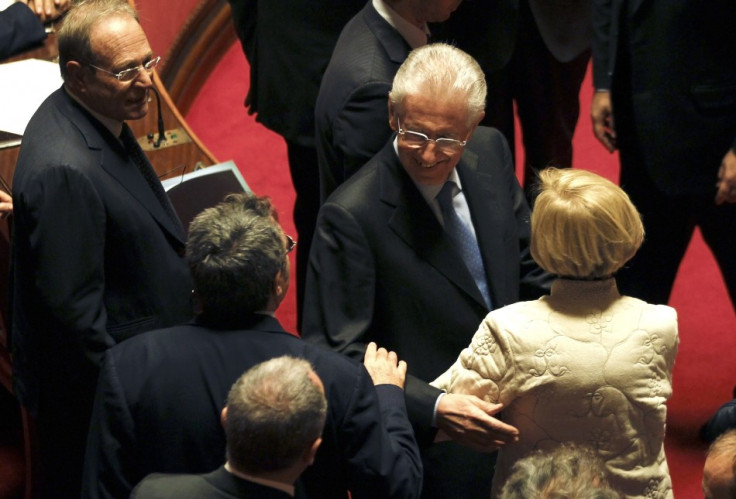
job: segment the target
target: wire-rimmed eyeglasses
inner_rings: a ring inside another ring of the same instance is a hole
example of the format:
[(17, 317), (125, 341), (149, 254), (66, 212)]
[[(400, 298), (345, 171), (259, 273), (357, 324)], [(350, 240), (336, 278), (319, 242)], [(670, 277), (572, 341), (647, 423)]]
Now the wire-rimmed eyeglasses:
[(89, 63), (88, 66), (109, 74), (113, 76), (118, 80), (122, 82), (128, 82), (134, 80), (138, 75), (140, 71), (145, 71), (150, 74), (158, 65), (160, 63), (161, 57), (157, 56), (144, 64), (136, 67), (126, 69), (116, 73), (94, 65)]
[(287, 240), (287, 243), (286, 254), (288, 254), (296, 248), (297, 242), (294, 238), (287, 234), (285, 236)]
[(426, 134), (419, 132), (403, 129), (401, 126), (400, 121), (397, 117), (398, 131), (397, 133), (403, 137), (405, 143), (408, 147), (416, 149), (423, 148), (429, 142), (433, 142), (437, 148), (448, 154), (454, 153), (462, 150), (467, 143), (467, 140), (460, 140), (442, 137), (435, 139), (429, 138)]

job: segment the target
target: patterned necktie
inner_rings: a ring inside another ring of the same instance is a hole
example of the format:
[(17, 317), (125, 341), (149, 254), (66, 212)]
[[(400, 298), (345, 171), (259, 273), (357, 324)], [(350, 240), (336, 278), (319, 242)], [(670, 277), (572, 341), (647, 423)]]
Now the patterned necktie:
[(491, 301), (483, 263), (477, 241), (470, 229), (457, 213), (453, 205), (453, 194), (455, 183), (447, 180), (436, 198), (440, 207), (444, 222), (444, 229), (459, 252), (483, 297), (489, 310), (491, 310)]
[(167, 214), (178, 228), (183, 229), (179, 217), (175, 212), (172, 205), (161, 183), (150, 162), (136, 140), (134, 135), (127, 123), (123, 123), (123, 129), (120, 137), (122, 141), (124, 148), (135, 164), (152, 190), (154, 194)]

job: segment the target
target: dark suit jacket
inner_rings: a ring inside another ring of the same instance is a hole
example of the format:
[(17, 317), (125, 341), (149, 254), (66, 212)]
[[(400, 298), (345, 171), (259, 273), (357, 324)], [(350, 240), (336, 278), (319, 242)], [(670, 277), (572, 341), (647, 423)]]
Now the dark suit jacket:
[(315, 110), (316, 136), (322, 199), (326, 199), (328, 195), (354, 173), (374, 155), (392, 134), (388, 120), (388, 95), (395, 74), (410, 52), (410, 47), (399, 33), (377, 13), (370, 0), (365, 6), (343, 29), (322, 80)]
[(500, 70), (508, 63), (515, 49), (518, 34), (520, 1), (528, 1), (534, 20), (547, 47), (559, 62), (569, 62), (590, 47), (591, 31), (590, 22), (591, 0), (475, 0), (471, 2), (463, 2), (447, 21), (432, 27), (433, 40), (452, 43), (474, 56), (486, 73)]
[(183, 254), (185, 237), (182, 229), (169, 219), (151, 189), (114, 136), (60, 89), (55, 92), (40, 106), (25, 131), (13, 183), (14, 207), (12, 277), (12, 343), (16, 390), (22, 402), (35, 412), (40, 395), (53, 396), (62, 403), (67, 395), (72, 397), (66, 404), (83, 398), (88, 404), (79, 411), (88, 411), (94, 390), (98, 364), (104, 351), (119, 342), (141, 332), (188, 320), (191, 316), (191, 282)]
[(43, 24), (38, 17), (28, 6), (23, 3), (16, 3), (11, 5), (6, 9), (0, 12), (0, 60), (4, 59), (22, 51), (32, 45), (42, 42), (46, 37), (45, 30)]
[(291, 499), (290, 495), (282, 491), (240, 478), (230, 473), (222, 466), (213, 472), (199, 475), (178, 475), (152, 474), (145, 478), (132, 492), (131, 499), (202, 499), (229, 498), (238, 499), (242, 498), (255, 499)]
[(128, 494), (136, 483), (151, 472), (201, 473), (218, 467), (225, 458), (225, 436), (220, 424), (220, 414), (232, 385), (242, 373), (257, 363), (283, 354), (309, 359), (324, 384), (328, 403), (328, 414), (322, 443), (314, 463), (302, 476), (306, 491), (314, 498), (345, 498), (349, 488), (353, 498), (415, 497), (421, 485), (421, 464), (413, 435), (407, 419), (402, 390), (389, 384), (374, 388), (368, 373), (361, 364), (305, 342), (285, 332), (274, 317), (258, 315), (247, 320), (238, 331), (212, 329), (196, 323), (153, 332), (129, 340), (108, 351), (103, 364), (88, 441), (84, 480), (84, 497), (122, 497)]
[[(361, 357), (366, 343), (372, 341), (397, 352), (399, 358), (407, 362), (409, 374), (406, 387), (407, 405), (420, 445), (429, 443), (435, 436), (431, 424), (435, 401), (440, 391), (427, 384), (447, 369), (467, 345), (488, 311), (472, 278), (428, 205), (400, 163), (391, 139), (376, 156), (336, 191), (321, 208), (311, 254), (307, 285), (303, 335), (308, 340), (357, 358)], [(529, 210), (515, 175), (507, 144), (497, 130), (478, 127), (457, 168), (470, 210), (487, 274), (493, 307), (498, 307), (544, 294), (549, 279), (530, 258), (529, 251)], [(425, 482), (433, 471), (425, 467)]]
[(270, 129), (280, 134), (288, 141), (304, 146), (314, 146), (314, 108), (321, 79), (341, 30), (348, 21), (363, 5), (363, 0), (282, 0), (278, 1), (238, 0), (228, 0), (232, 8), (233, 21), (250, 66), (250, 84), (245, 104), (251, 113), (257, 113), (256, 119)]
[[(736, 5), (731, 0), (716, 0), (703, 3), (696, 0), (630, 0), (628, 12), (622, 10), (622, 0), (594, 0), (594, 82), (597, 88), (611, 89), (618, 136), (630, 136), (640, 143), (649, 176), (663, 192), (673, 195), (706, 194), (713, 195), (719, 165), (728, 148), (736, 146), (736, 33), (733, 27), (736, 22)], [(620, 41), (625, 27), (629, 34), (624, 50), (620, 50)]]

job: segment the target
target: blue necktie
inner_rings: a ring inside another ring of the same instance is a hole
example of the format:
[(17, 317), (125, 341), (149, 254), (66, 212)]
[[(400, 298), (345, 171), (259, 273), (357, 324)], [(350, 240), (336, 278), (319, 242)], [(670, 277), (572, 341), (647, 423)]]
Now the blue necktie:
[(444, 229), (459, 252), (483, 297), (489, 310), (491, 309), (491, 301), (483, 263), (477, 241), (470, 229), (457, 213), (453, 205), (453, 192), (456, 184), (451, 181), (447, 181), (437, 196), (444, 222)]

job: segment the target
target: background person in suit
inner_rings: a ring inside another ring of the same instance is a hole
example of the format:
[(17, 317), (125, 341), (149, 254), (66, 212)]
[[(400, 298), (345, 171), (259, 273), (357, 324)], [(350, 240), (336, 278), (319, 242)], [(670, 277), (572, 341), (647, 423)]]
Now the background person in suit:
[(609, 151), (619, 150), (621, 167), (620, 183), (640, 211), (647, 229), (647, 236), (641, 249), (617, 277), (621, 291), (653, 303), (667, 303), (680, 263), (697, 225), (718, 263), (732, 302), (736, 304), (736, 230), (736, 105), (736, 29), (736, 4), (728, 0), (715, 0), (704, 4), (695, 0), (685, 0), (674, 3), (664, 0), (594, 0), (593, 78), (596, 90), (592, 103), (591, 112), (596, 136)]
[[(321, 208), (308, 273), (303, 337), (358, 359), (362, 357), (366, 342), (374, 341), (397, 353), (410, 366), (406, 387), (407, 407), (423, 452), (425, 468), (424, 497), (489, 497), (493, 456), (472, 452), (451, 442), (430, 446), (439, 427), (459, 442), (488, 451), (516, 436), (516, 430), (490, 417), (500, 408), (473, 397), (447, 395), (438, 400), (441, 391), (427, 384), (453, 362), (490, 309), (516, 302), (521, 297), (537, 297), (544, 292), (549, 279), (529, 257), (529, 210), (515, 175), (508, 146), (499, 131), (476, 126), (483, 116), (485, 85), (481, 69), (472, 58), (460, 50), (444, 44), (433, 44), (414, 50), (396, 74), (388, 103), (390, 127), (397, 132), (379, 153), (337, 190)], [(436, 198), (446, 184), (455, 191), (454, 205), (458, 207), (466, 229), (472, 228), (470, 244), (479, 248), (480, 272), (472, 272), (446, 229), (449, 223)]]
[[(139, 147), (125, 150), (118, 138), (126, 120), (140, 119), (147, 113), (152, 68), (157, 64), (135, 14), (127, 2), (101, 0), (84, 2), (69, 11), (58, 34), (61, 72), (65, 83), (38, 108), (24, 134), (13, 182), (14, 218), (12, 240), (11, 339), (16, 394), (37, 420), (44, 491), (54, 497), (78, 497), (86, 436), (99, 362), (106, 349), (136, 334), (191, 319), (191, 282), (184, 257), (185, 234), (166, 197), (156, 196), (156, 189), (164, 193), (149, 163), (135, 163), (136, 154), (143, 155)], [(154, 176), (155, 182), (148, 183), (141, 168)]]
[(296, 258), (297, 329), (301, 330), (303, 296), (310, 246), (320, 204), (320, 193), (317, 152), (315, 146), (314, 108), (321, 80), (341, 30), (352, 16), (361, 8), (365, 0), (283, 0), (277, 1), (229, 0), (234, 24), (250, 68), (250, 84), (245, 101), (249, 114), (256, 114), (256, 120), (283, 137), (286, 143), (291, 178), (296, 194), (293, 216), (299, 242)]
[(306, 360), (283, 356), (265, 361), (252, 367), (237, 380), (229, 392), (226, 407), (222, 409), (221, 418), (226, 436), (227, 460), (225, 464), (213, 472), (203, 475), (171, 475), (154, 473), (145, 478), (133, 491), (131, 497), (140, 499), (167, 498), (209, 498), (226, 497), (249, 498), (287, 498), (295, 496), (295, 483), (300, 475), (314, 460), (319, 447), (326, 417), (327, 405), (322, 382)]
[(426, 44), (429, 33), (427, 23), (444, 21), (457, 7), (461, 0), (369, 0), (364, 7), (343, 29), (324, 75), (317, 100), (315, 112), (317, 148), (322, 201), (380, 150), (391, 135), (391, 128), (387, 127), (388, 115), (386, 100), (394, 75), (411, 50)]
[(418, 497), (422, 476), (420, 457), (407, 415), (404, 394), (398, 383), (374, 385), (368, 372), (359, 363), (310, 344), (284, 331), (273, 315), (287, 291), (289, 282), (289, 262), (287, 254), (295, 245), (281, 230), (269, 200), (234, 194), (218, 205), (199, 214), (190, 226), (187, 251), (200, 313), (193, 323), (148, 333), (124, 342), (107, 352), (101, 371), (86, 453), (83, 497), (125, 497), (142, 478), (153, 472), (180, 473), (207, 473), (221, 466), (226, 440), (220, 424), (220, 413), (232, 383), (248, 368), (270, 358), (287, 355), (308, 359), (324, 384), (328, 403), (327, 421), (315, 462), (301, 475), (308, 497), (346, 499), (348, 489), (354, 499)]
[(41, 43), (46, 37), (45, 29), (42, 22), (24, 2), (14, 3), (4, 10), (0, 11), (0, 60), (4, 59), (18, 53), (27, 48), (35, 44)]
[(436, 40), (444, 40), (467, 52), (477, 60), (483, 69), (488, 86), (488, 92), (485, 117), (481, 124), (498, 128), (505, 136), (513, 151), (515, 142), (514, 103), (516, 103), (521, 129), (525, 156), (523, 185), (528, 199), (532, 199), (538, 171), (548, 166), (569, 167), (572, 163), (572, 140), (579, 115), (579, 91), (587, 69), (591, 51), (591, 0), (476, 0), (463, 3), (448, 21), (434, 28)]

